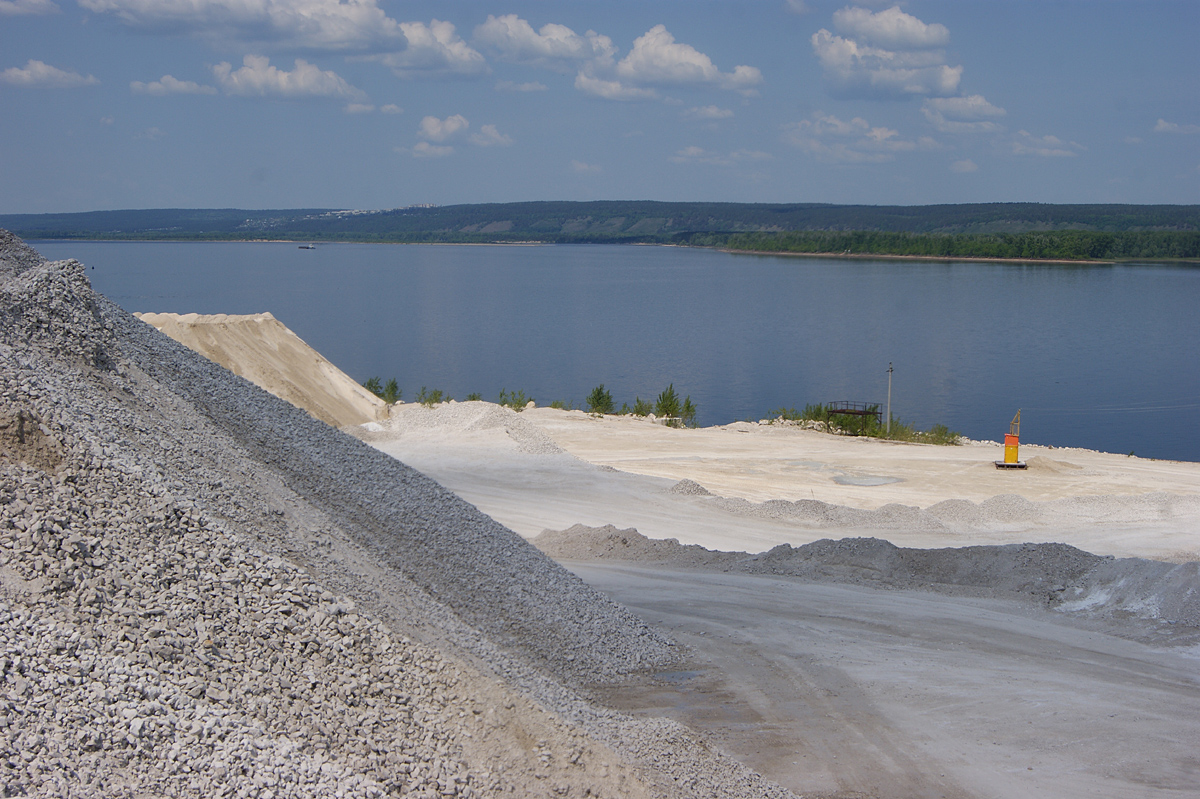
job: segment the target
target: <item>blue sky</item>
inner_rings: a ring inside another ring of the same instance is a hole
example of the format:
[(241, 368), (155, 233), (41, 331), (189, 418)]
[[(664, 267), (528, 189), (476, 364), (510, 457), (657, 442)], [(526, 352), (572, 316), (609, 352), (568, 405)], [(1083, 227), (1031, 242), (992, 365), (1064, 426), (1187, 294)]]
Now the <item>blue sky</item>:
[(382, 0), (0, 0), (0, 213), (168, 207), (347, 208), (533, 200), (631, 199), (906, 204), (1008, 201), (1200, 203), (1200, 2), (1141, 1), (828, 3), (817, 0), (646, 2), (398, 2)]

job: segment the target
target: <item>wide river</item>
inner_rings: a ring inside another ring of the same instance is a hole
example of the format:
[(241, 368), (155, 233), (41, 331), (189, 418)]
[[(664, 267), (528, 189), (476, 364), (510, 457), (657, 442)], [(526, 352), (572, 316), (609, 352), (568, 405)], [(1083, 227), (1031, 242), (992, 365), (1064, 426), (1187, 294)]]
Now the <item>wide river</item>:
[(269, 311), (356, 380), (396, 377), (407, 400), (425, 386), (461, 399), (473, 391), (493, 401), (502, 389), (523, 391), (542, 405), (558, 399), (579, 407), (593, 387), (603, 382), (619, 404), (653, 398), (670, 383), (696, 404), (703, 425), (764, 418), (771, 409), (840, 400), (886, 403), (891, 362), (893, 416), (925, 428), (939, 422), (970, 437), (999, 440), (1018, 409), (1022, 410), (1021, 441), (1200, 462), (1200, 268), (1174, 265), (1053, 265), (850, 260), (747, 255), (671, 247), (615, 245), (479, 246), (322, 244), (310, 251), (285, 243), (132, 243), (32, 241), (47, 258), (75, 258), (85, 263), (94, 286), (129, 311), (244, 314)]

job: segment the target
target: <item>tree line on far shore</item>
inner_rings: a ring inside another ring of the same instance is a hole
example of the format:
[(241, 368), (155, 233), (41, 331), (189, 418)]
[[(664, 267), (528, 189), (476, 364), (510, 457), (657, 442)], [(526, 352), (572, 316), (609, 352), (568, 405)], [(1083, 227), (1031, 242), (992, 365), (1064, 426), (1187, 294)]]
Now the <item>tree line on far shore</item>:
[(1142, 231), (1104, 232), (1074, 230), (1015, 233), (943, 234), (869, 231), (816, 231), (735, 233), (723, 236), (696, 236), (687, 243), (741, 251), (851, 255), (890, 255), (947, 258), (986, 258), (1028, 260), (1181, 260), (1200, 259), (1200, 232)]
[[(626, 402), (618, 409), (610, 391), (602, 383), (591, 391), (585, 401), (587, 411), (596, 414), (647, 416), (652, 415), (674, 427), (696, 427), (697, 408), (688, 395), (681, 400), (671, 383), (659, 394), (653, 403), (636, 396), (632, 407)], [(395, 377), (385, 383), (378, 377), (370, 377), (361, 385), (369, 391), (389, 404), (401, 401), (402, 392)], [(521, 411), (535, 402), (523, 390), (513, 391), (502, 389), (498, 395), (497, 404)], [(454, 399), (447, 392), (422, 386), (414, 401), (430, 407)], [(549, 402), (549, 407), (570, 410), (576, 409), (569, 403), (559, 400)], [(472, 393), (465, 396), (465, 401), (481, 401), (482, 394)]]

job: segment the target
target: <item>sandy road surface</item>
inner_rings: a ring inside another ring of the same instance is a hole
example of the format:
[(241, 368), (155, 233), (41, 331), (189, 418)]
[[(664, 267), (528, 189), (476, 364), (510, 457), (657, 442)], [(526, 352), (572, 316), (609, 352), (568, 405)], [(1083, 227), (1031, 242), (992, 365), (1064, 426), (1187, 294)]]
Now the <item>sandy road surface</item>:
[(718, 745), (769, 778), (797, 792), (825, 796), (918, 797), (1057, 798), (1200, 797), (1200, 653), (1160, 650), (1081, 626), (1058, 615), (1010, 602), (804, 583), (776, 578), (643, 568), (631, 565), (567, 562), (569, 568), (645, 618), (662, 626), (695, 653), (684, 671), (606, 695), (605, 700), (623, 709), (672, 717), (712, 735)]

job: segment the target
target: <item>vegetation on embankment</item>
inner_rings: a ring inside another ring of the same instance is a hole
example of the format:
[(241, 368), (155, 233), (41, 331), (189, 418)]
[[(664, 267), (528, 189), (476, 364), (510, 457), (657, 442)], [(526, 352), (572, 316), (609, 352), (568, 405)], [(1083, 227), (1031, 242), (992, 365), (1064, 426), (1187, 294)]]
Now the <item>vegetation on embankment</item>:
[(770, 411), (769, 419), (796, 422), (810, 422), (827, 432), (843, 435), (871, 437), (897, 441), (946, 445), (956, 445), (960, 443), (961, 435), (941, 424), (934, 425), (929, 431), (917, 430), (913, 424), (903, 422), (893, 417), (889, 425), (884, 422), (878, 405), (870, 405), (860, 414), (839, 413), (837, 409), (827, 405), (809, 405), (801, 411), (791, 408), (781, 408)]

